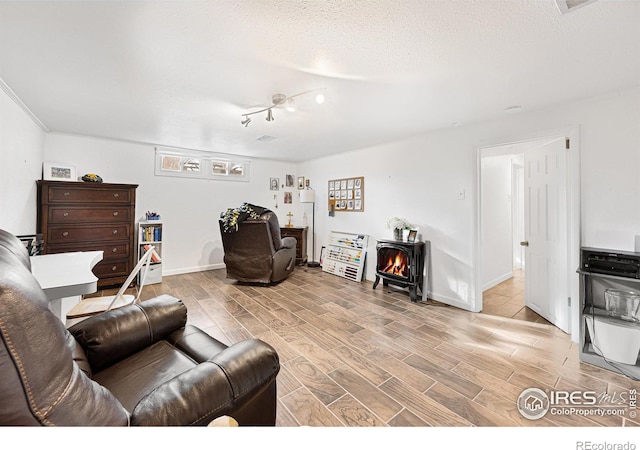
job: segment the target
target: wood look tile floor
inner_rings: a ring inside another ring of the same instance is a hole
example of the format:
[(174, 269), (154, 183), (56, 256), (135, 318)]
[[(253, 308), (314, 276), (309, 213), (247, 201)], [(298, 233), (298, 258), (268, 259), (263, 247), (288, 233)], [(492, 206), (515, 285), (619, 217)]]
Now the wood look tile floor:
[[(517, 410), (516, 401), (522, 390), (531, 387), (546, 389), (588, 389), (610, 394), (640, 387), (640, 383), (618, 374), (579, 362), (577, 347), (566, 334), (549, 324), (484, 314), (472, 313), (430, 301), (412, 303), (406, 290), (379, 286), (374, 290), (371, 282), (356, 283), (312, 268), (298, 267), (288, 279), (272, 287), (240, 285), (226, 278), (224, 269), (164, 277), (162, 283), (144, 287), (143, 298), (165, 293), (181, 298), (188, 307), (189, 321), (228, 345), (254, 336), (272, 345), (280, 353), (281, 369), (278, 378), (278, 398), (277, 427), (444, 427), (495, 426), (516, 427), (555, 426), (586, 427), (639, 425), (626, 416), (594, 417), (549, 415), (534, 421), (524, 419)], [(112, 289), (95, 294), (113, 294)]]
[(540, 316), (532, 310), (525, 306), (525, 299), (524, 295), (525, 283), (525, 272), (521, 269), (513, 269), (513, 277), (483, 292), (483, 313), (503, 317), (518, 319), (532, 322), (550, 324), (547, 320)]

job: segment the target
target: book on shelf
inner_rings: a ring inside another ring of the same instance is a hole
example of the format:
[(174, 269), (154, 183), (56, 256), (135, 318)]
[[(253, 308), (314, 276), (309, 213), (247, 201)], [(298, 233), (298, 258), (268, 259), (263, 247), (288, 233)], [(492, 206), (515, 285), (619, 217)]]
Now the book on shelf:
[[(155, 263), (159, 263), (161, 262), (161, 258), (160, 256), (154, 248), (151, 253), (151, 262)], [(144, 245), (145, 252), (149, 250), (150, 246), (147, 244)]]
[(158, 242), (162, 240), (162, 231), (161, 227), (157, 226), (145, 226), (142, 231), (144, 241), (151, 242)]

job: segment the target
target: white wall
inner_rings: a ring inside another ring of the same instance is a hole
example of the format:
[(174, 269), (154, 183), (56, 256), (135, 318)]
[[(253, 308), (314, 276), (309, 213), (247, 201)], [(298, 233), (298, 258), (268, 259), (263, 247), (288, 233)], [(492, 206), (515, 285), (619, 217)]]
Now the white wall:
[[(173, 273), (220, 266), (222, 253), (217, 222), (220, 211), (246, 201), (273, 207), (272, 191), (267, 188), (270, 175), (283, 179), (287, 172), (308, 177), (317, 194), (316, 213), (316, 256), (331, 230), (362, 232), (372, 236), (366, 278), (374, 279), (375, 238), (391, 236), (384, 224), (389, 217), (402, 216), (418, 225), (423, 239), (431, 241), (432, 251), (431, 297), (477, 311), (475, 258), (477, 199), (476, 174), (479, 148), (550, 135), (573, 126), (580, 126), (582, 245), (633, 251), (634, 236), (640, 232), (640, 86), (626, 91), (534, 112), (524, 112), (497, 120), (438, 131), (335, 156), (314, 160), (298, 165), (273, 161), (253, 160), (251, 184), (159, 177), (153, 175), (153, 146), (53, 134), (46, 134), (44, 158), (42, 154), (42, 133), (4, 94), (0, 94), (1, 119), (0, 142), (3, 167), (13, 168), (2, 172), (0, 198), (0, 226), (16, 233), (33, 232), (35, 224), (35, 179), (39, 178), (42, 160), (74, 163), (79, 173), (96, 172), (107, 181), (141, 184), (138, 190), (138, 216), (148, 209), (159, 210), (166, 224), (165, 245), (166, 270)], [(365, 176), (365, 211), (360, 213), (337, 212), (334, 218), (327, 217), (327, 180), (354, 176)], [(301, 212), (310, 208), (299, 205), (294, 190), (294, 223), (301, 224)], [(285, 224), (287, 209), (280, 200), (279, 218)]]
[(0, 137), (0, 208), (0, 228), (15, 234), (32, 234), (36, 232), (36, 185), (35, 180), (41, 178), (44, 149), (43, 145), (45, 133), (16, 101), (20, 102), (13, 95), (9, 95), (2, 89), (8, 89), (0, 79)]
[[(356, 232), (370, 235), (365, 277), (370, 280), (375, 279), (376, 238), (391, 238), (391, 231), (385, 228), (387, 219), (396, 216), (405, 218), (417, 226), (423, 240), (430, 240), (432, 244), (432, 269), (431, 286), (432, 296), (462, 305), (471, 298), (473, 285), (470, 276), (473, 261), (470, 244), (474, 227), (471, 202), (475, 177), (475, 158), (472, 146), (466, 145), (457, 129), (433, 133), (340, 155), (313, 160), (301, 165), (300, 171), (308, 174), (316, 191), (316, 246), (326, 245), (330, 231)], [(328, 217), (327, 189), (329, 179), (355, 177), (363, 176), (365, 180), (364, 212), (336, 212), (334, 217)], [(458, 201), (458, 194), (464, 190), (464, 199)]]
[(481, 161), (481, 219), (482, 288), (484, 290), (488, 289), (511, 277), (513, 273), (512, 230), (512, 207), (511, 203), (512, 181), (512, 155), (507, 155), (499, 156), (483, 157)]
[[(153, 146), (100, 139), (49, 133), (45, 141), (45, 158), (49, 160), (75, 165), (79, 176), (88, 173), (97, 173), (107, 182), (137, 184), (136, 221), (148, 210), (160, 213), (163, 223), (163, 274), (168, 275), (223, 267), (223, 252), (218, 222), (219, 214), (230, 207), (236, 207), (245, 201), (272, 209), (276, 212), (282, 226), (288, 221), (287, 212), (292, 211), (294, 224), (300, 225), (302, 221), (301, 208), (297, 196), (297, 186), (287, 190), (294, 191), (293, 204), (283, 205), (283, 189), (270, 191), (269, 177), (280, 177), (280, 183), (285, 184), (285, 174), (296, 174), (294, 164), (265, 160), (253, 159), (251, 165), (251, 179), (249, 183), (159, 176), (154, 176), (154, 164), (155, 150)], [(278, 195), (278, 209), (272, 195)]]
[[(562, 105), (537, 112), (524, 112), (497, 120), (438, 131), (344, 154), (308, 161), (299, 167), (311, 178), (318, 197), (316, 220), (318, 249), (325, 242), (329, 231), (333, 230), (369, 233), (374, 239), (369, 249), (369, 259), (375, 258), (375, 238), (390, 235), (383, 225), (390, 216), (402, 216), (418, 224), (423, 238), (431, 241), (432, 255), (431, 298), (476, 311), (479, 307), (475, 267), (475, 224), (477, 209), (476, 167), (479, 147), (552, 136), (575, 126), (580, 128), (582, 245), (633, 250), (634, 236), (640, 233), (640, 87), (623, 92)], [(335, 218), (327, 217), (327, 179), (353, 176), (365, 176), (365, 211), (361, 213), (337, 212)], [(371, 280), (375, 274), (375, 263), (367, 264), (367, 278)], [(458, 194), (463, 189), (465, 193), (465, 200), (457, 200)]]

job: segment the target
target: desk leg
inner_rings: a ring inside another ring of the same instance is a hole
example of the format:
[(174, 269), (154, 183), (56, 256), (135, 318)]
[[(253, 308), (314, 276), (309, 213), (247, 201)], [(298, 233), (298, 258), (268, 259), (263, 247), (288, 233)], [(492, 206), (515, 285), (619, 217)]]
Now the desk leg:
[(66, 316), (69, 310), (79, 303), (82, 299), (82, 296), (73, 296), (59, 299), (54, 299), (49, 302), (49, 309), (64, 323), (66, 323)]

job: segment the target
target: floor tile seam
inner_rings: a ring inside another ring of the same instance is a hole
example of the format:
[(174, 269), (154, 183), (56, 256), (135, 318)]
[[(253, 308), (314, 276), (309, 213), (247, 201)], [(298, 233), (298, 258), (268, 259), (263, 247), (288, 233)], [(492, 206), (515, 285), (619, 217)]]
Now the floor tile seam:
[[(301, 386), (292, 391), (286, 395), (282, 397), (282, 399), (290, 396), (295, 392), (300, 390), (304, 390), (316, 399), (320, 405), (326, 409), (328, 413), (335, 417), (339, 422), (343, 424), (343, 426), (348, 426), (339, 418), (316, 396), (303, 384), (301, 382)], [(284, 402), (280, 402), (287, 410), (292, 417), (295, 419), (299, 426), (306, 426), (301, 424), (298, 418), (294, 413)], [(347, 394), (345, 393), (343, 396)]]
[[(414, 388), (413, 389), (417, 392), (426, 397), (429, 401), (433, 401), (445, 409), (451, 414), (469, 423), (469, 420), (463, 417), (440, 402), (431, 396), (427, 395), (427, 392), (433, 388), (436, 384), (441, 383), (436, 380), (432, 380), (435, 382), (423, 391), (420, 391)], [(419, 417), (424, 411), (418, 411), (411, 406), (404, 405), (402, 401), (394, 396), (393, 394), (385, 391), (381, 389), (387, 395), (392, 398), (406, 409)], [(421, 419), (426, 421), (428, 425), (432, 427), (436, 426), (428, 421), (428, 419)], [(400, 383), (405, 383), (395, 376), (391, 378), (395, 379)]]
[[(376, 413), (361, 402), (356, 395), (347, 388), (337, 381), (330, 375), (338, 370), (338, 369), (332, 371), (327, 374), (338, 386), (350, 395), (356, 400), (364, 406), (374, 414)], [(369, 384), (373, 388), (388, 397), (391, 398), (389, 395), (384, 392), (376, 385), (356, 371), (350, 367), (347, 366), (346, 369), (354, 373), (359, 377), (363, 378), (365, 382)], [(391, 399), (395, 402), (401, 406), (403, 406), (402, 403), (394, 399)]]
[[(331, 409), (330, 406), (335, 404), (347, 396), (348, 396), (360, 405), (363, 409), (367, 411), (382, 423), (386, 428), (390, 425), (381, 418), (375, 412), (365, 405), (356, 397), (349, 391), (345, 388), (341, 386), (345, 393), (325, 406), (327, 409), (343, 423), (345, 422), (339, 418)], [(346, 423), (345, 426), (349, 426)]]

